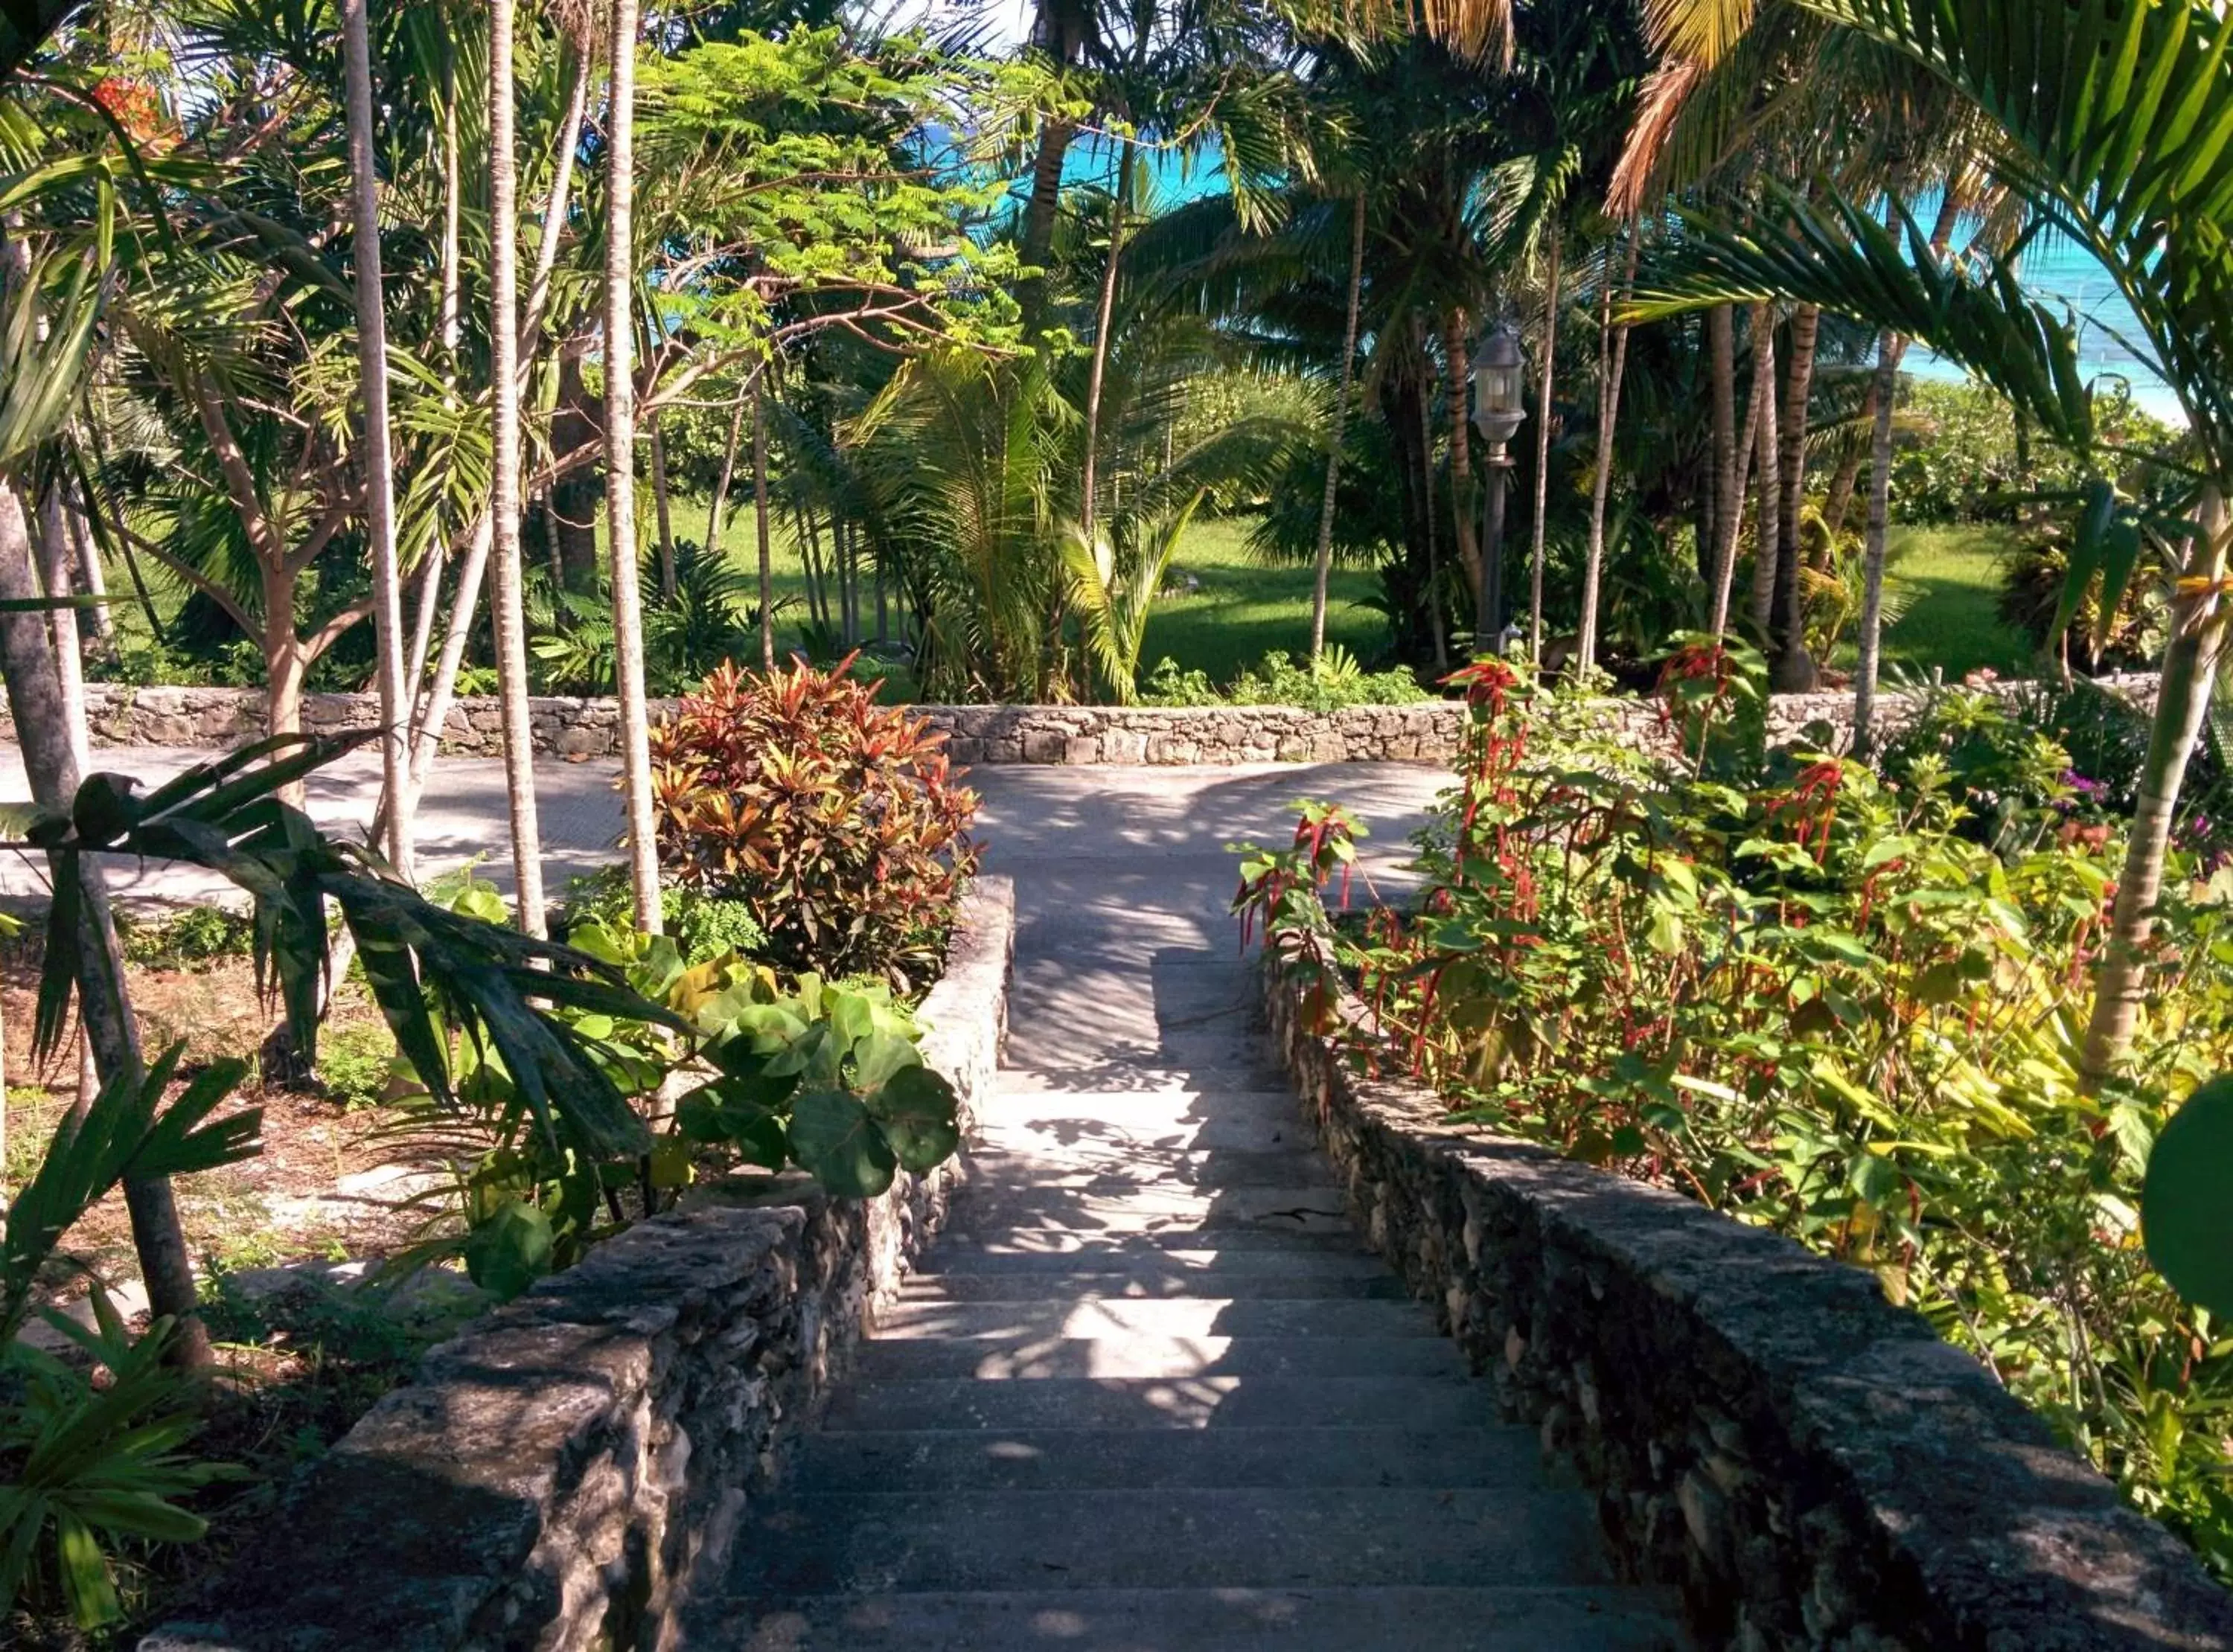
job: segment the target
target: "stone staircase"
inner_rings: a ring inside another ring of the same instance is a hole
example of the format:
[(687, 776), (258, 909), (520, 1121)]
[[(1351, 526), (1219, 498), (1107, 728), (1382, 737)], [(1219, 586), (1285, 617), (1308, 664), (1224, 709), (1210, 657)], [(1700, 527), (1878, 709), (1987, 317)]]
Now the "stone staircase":
[[(1612, 1581), (1587, 1494), (1546, 1473), (1532, 1430), (1498, 1424), (1493, 1397), (1388, 1269), (1351, 1233), (1338, 1192), (1302, 1138), (1295, 1104), (1237, 1024), (1228, 1035), (1166, 1037), (1146, 1061), (1109, 1060), (1005, 1072), (951, 1226), (869, 1345), (821, 1428), (800, 1441), (784, 1485), (746, 1513), (724, 1589), (690, 1615), (684, 1644), (700, 1652), (1059, 1648), (1067, 1652), (1368, 1652), (1374, 1649), (1641, 1649), (1683, 1646), (1666, 1597)], [(1238, 1012), (1247, 982), (1229, 965), (1198, 983)]]

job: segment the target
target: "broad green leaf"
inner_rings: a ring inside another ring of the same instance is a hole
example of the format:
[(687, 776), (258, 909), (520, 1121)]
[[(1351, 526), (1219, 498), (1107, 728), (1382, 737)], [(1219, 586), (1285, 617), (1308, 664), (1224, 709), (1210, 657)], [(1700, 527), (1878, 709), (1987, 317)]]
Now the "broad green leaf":
[(868, 1107), (880, 1123), (900, 1164), (919, 1174), (945, 1161), (959, 1149), (958, 1100), (951, 1083), (942, 1076), (918, 1063), (901, 1070), (868, 1099)]
[(2162, 1129), (2150, 1155), (2141, 1197), (2144, 1240), (2149, 1260), (2180, 1295), (2218, 1315), (2233, 1316), (2233, 1075), (2222, 1075), (2197, 1089)]
[(841, 1198), (871, 1198), (889, 1187), (898, 1163), (892, 1145), (860, 1099), (840, 1089), (814, 1089), (803, 1092), (794, 1103), (789, 1131), (791, 1156), (833, 1195)]
[(505, 1301), (518, 1296), (550, 1269), (556, 1244), (550, 1220), (542, 1208), (515, 1199), (499, 1206), (488, 1219), (473, 1227), (463, 1248), (468, 1273), (474, 1283)]

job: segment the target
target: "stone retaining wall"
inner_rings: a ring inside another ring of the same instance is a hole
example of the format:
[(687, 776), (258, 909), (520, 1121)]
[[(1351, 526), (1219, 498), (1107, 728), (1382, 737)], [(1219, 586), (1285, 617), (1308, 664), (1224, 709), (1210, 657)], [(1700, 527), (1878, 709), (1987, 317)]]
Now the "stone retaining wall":
[[(809, 1415), (943, 1217), (957, 1164), (863, 1202), (719, 1186), (683, 1210), (640, 1224), (431, 1352), (413, 1384), (385, 1397), (290, 1493), (284, 1506), (192, 1614), (141, 1642), (146, 1652), (652, 1652), (700, 1564), (716, 1568), (746, 1502), (766, 1477), (768, 1455)], [(967, 1109), (987, 1092), (1002, 1037), (1014, 921), (1008, 881), (986, 878), (968, 895), (945, 976), (923, 1005), (925, 1060), (954, 1080)]]
[[(954, 759), (963, 765), (1392, 761), (1446, 764), (1457, 751), (1464, 724), (1463, 709), (1453, 701), (1432, 701), (1317, 713), (1290, 706), (1134, 707), (1041, 706), (922, 706), (915, 709), (949, 735)], [(261, 691), (238, 688), (142, 687), (88, 684), (88, 724), (95, 745), (225, 748), (261, 737), (265, 712)], [(608, 698), (537, 697), (529, 703), (536, 751), (566, 758), (615, 755), (618, 736), (617, 703)], [(1811, 723), (1826, 723), (1840, 750), (1850, 741), (1850, 693), (1774, 696), (1769, 715), (1770, 736), (1777, 743), (1794, 738)], [(459, 755), (498, 756), (503, 749), (497, 700), (477, 696), (455, 702), (445, 731), (445, 750)], [(306, 695), (302, 720), (306, 732), (322, 734), (367, 729), (374, 725), (375, 703), (369, 694)], [(1659, 727), (1649, 703), (1632, 699), (1605, 701), (1609, 724), (1624, 737), (1657, 739)], [(2152, 702), (2152, 676), (2103, 679), (2104, 685), (2145, 704)], [(1892, 693), (1879, 702), (1885, 728), (1900, 725), (1910, 702)], [(13, 725), (0, 706), (0, 739), (13, 740)], [(671, 712), (674, 700), (653, 701), (654, 719)], [(2028, 683), (1998, 684), (2005, 695), (2028, 692)]]
[(1266, 999), (1276, 1037), (1364, 1231), (1494, 1385), (1506, 1414), (1539, 1425), (1546, 1450), (1570, 1458), (1593, 1487), (1617, 1560), (1637, 1577), (1678, 1587), (1702, 1645), (1743, 1649), (1836, 1649), (1839, 1652), (2132, 1652), (2233, 1648), (2233, 1600), (2169, 1532), (2138, 1513), (1969, 1357), (1938, 1339), (1921, 1316), (1888, 1305), (1873, 1278), (1667, 1192), (1446, 1121), (1444, 1108), (1419, 1085), (1363, 1078), (1304, 1019), (1299, 990), (1271, 969)]

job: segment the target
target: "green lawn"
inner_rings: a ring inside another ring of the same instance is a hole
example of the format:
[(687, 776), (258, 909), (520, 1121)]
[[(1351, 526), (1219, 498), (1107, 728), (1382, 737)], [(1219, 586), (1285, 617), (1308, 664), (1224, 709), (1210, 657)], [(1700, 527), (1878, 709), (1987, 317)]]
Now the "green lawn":
[(1950, 682), (1982, 667), (2007, 675), (2028, 673), (2036, 654), (2027, 636), (2003, 623), (1997, 614), (1999, 556), (2008, 543), (2011, 529), (1996, 525), (1894, 528), (1890, 548), (1891, 573), (1915, 590), (1911, 607), (1885, 636), (1885, 661), (1921, 673), (1937, 667)]
[[(1246, 542), (1253, 524), (1251, 518), (1197, 518), (1183, 538), (1171, 570), (1171, 583), (1196, 581), (1196, 589), (1158, 600), (1149, 618), (1143, 660), (1143, 672), (1168, 654), (1183, 669), (1201, 669), (1221, 686), (1274, 648), (1299, 656), (1307, 652), (1312, 582), (1311, 568), (1266, 565), (1253, 556)], [(1362, 605), (1379, 591), (1379, 578), (1370, 571), (1336, 569), (1330, 582), (1328, 636), (1369, 664), (1387, 647), (1388, 628), (1380, 614)], [(798, 602), (783, 616), (793, 624), (804, 615), (804, 566), (788, 523), (771, 521), (771, 577), (778, 599), (790, 595)], [(725, 525), (722, 546), (741, 568), (757, 569), (757, 538), (748, 497)], [(674, 525), (678, 535), (703, 536), (706, 506), (701, 502), (677, 502)], [(863, 592), (864, 621), (873, 635), (873, 600)]]

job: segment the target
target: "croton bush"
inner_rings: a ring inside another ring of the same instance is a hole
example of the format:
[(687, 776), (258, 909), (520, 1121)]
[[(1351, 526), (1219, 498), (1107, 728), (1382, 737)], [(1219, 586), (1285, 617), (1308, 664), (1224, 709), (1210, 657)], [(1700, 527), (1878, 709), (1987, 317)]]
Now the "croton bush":
[(1332, 805), (1307, 805), (1290, 846), (1246, 851), (1239, 907), (1311, 994), (1354, 990), (1370, 1010), (1355, 1057), (1429, 1082), (1458, 1116), (1675, 1189), (1874, 1273), (1889, 1299), (1915, 1306), (2227, 1575), (2233, 1575), (2233, 1337), (2151, 1265), (2139, 1213), (2152, 1146), (2190, 1096), (2233, 1063), (2233, 871), (2192, 850), (2176, 851), (2152, 948), (2148, 1000), (2127, 1076), (2098, 1095), (2079, 1083), (2080, 1047), (2120, 854), (2120, 822), (2080, 820), (2070, 757), (2045, 735), (1988, 741), (1985, 759), (1967, 751), (1980, 710), (1943, 740), (1911, 742), (1886, 775), (1816, 751), (1762, 749), (1757, 660), (1698, 640), (1668, 664), (1665, 738), (1658, 754), (1608, 738), (1562, 696), (1542, 696), (1500, 660), (1457, 673), (1474, 718), (1457, 782), (1421, 838), (1419, 900), (1344, 923), (1327, 909), (1354, 869), (1357, 823)]
[(661, 864), (686, 886), (744, 907), (766, 938), (759, 954), (781, 970), (817, 972), (826, 979), (879, 975), (904, 993), (935, 973), (961, 887), (978, 861), (969, 830), (979, 800), (950, 773), (942, 733), (903, 709), (878, 704), (875, 686), (851, 677), (851, 656), (825, 671), (804, 663), (763, 676), (724, 665), (652, 733), (655, 818)]

